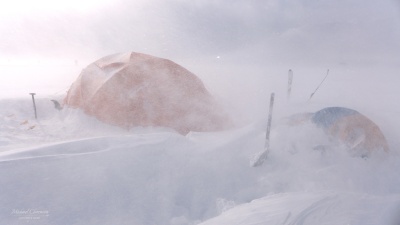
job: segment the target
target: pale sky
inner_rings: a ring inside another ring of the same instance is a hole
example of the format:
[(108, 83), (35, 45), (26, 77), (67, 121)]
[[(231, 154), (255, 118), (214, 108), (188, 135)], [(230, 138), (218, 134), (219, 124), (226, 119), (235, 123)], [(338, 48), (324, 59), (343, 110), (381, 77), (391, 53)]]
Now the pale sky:
[(354, 60), (354, 57), (365, 57), (366, 54), (377, 60), (383, 57), (395, 55), (400, 49), (400, 10), (397, 0), (383, 0), (379, 1), (367, 0), (328, 1), (290, 0), (252, 0), (248, 1), (222, 0), (171, 0), (167, 1), (157, 0), (136, 1), (92, 0), (79, 1), (75, 0), (40, 0), (34, 1), (26, 0), (2, 1), (0, 28), (0, 54), (21, 56), (28, 55), (53, 57), (95, 57), (123, 51), (137, 51), (170, 57), (188, 57), (196, 54), (206, 56), (240, 54), (244, 51), (260, 56), (279, 57), (280, 60), (292, 60), (308, 58), (314, 60), (323, 58), (329, 60), (340, 54), (342, 60)]
[[(60, 60), (73, 67), (77, 59), (80, 67), (103, 56), (119, 52), (135, 51), (171, 59), (180, 62), (190, 60), (197, 61), (201, 60), (206, 64), (215, 59), (236, 65), (250, 63), (263, 65), (280, 63), (291, 65), (388, 65), (395, 66), (400, 64), (400, 0), (323, 0), (319, 1), (301, 0), (249, 0), (245, 1), (233, 0), (95, 0), (36, 0), (15, 0), (11, 1), (1, 1), (0, 16), (0, 65), (18, 64), (22, 61), (37, 62)], [(0, 75), (1, 84), (13, 78), (5, 75), (4, 67)], [(37, 77), (55, 76), (38, 72)], [(32, 75), (18, 75), (29, 80)]]

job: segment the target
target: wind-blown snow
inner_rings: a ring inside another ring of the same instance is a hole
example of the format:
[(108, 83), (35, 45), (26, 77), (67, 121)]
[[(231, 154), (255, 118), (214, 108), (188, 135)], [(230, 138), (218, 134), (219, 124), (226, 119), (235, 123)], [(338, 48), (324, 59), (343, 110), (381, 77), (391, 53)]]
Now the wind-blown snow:
[[(251, 160), (264, 147), (265, 131), (267, 106), (243, 108), (243, 102), (227, 103), (227, 107), (242, 109), (231, 114), (235, 116), (248, 115), (241, 119), (241, 127), (223, 132), (207, 133), (189, 133), (186, 137), (166, 128), (136, 128), (129, 131), (103, 124), (75, 109), (55, 110), (49, 98), (36, 98), (39, 120), (34, 119), (31, 99), (0, 99), (0, 220), (2, 224), (205, 224), (295, 224), (316, 225), (327, 224), (378, 225), (382, 224), (396, 225), (400, 224), (400, 159), (397, 146), (400, 121), (396, 116), (399, 108), (391, 107), (399, 93), (394, 85), (398, 78), (372, 75), (363, 80), (351, 73), (345, 75), (338, 72), (330, 77), (311, 102), (305, 103), (299, 99), (307, 99), (314, 87), (314, 80), (300, 81), (295, 69), (295, 84), (290, 102), (286, 101), (285, 88), (273, 74), (258, 81), (270, 80), (267, 90), (276, 90), (277, 96), (273, 120), (270, 155), (263, 166), (256, 168), (250, 167)], [(356, 109), (374, 120), (381, 128), (388, 140), (391, 149), (389, 153), (375, 152), (368, 158), (354, 157), (339, 146), (324, 150), (313, 150), (315, 146), (330, 143), (323, 132), (311, 124), (304, 124), (294, 127), (284, 124), (285, 117), (297, 112), (311, 112), (331, 105), (340, 105)], [(265, 86), (261, 81), (259, 87), (253, 83), (254, 90), (244, 89), (243, 96), (254, 96), (268, 92), (260, 87)], [(380, 87), (379, 92), (369, 93), (367, 87), (373, 85)], [(249, 103), (261, 103), (267, 96), (251, 99)], [(350, 95), (355, 85), (360, 96)], [(223, 90), (213, 89), (224, 100)], [(369, 101), (354, 102), (367, 96)], [(331, 95), (334, 89), (341, 91)], [(251, 92), (258, 89), (263, 91)]]
[[(398, 0), (367, 1), (253, 0), (248, 1), (202, 0), (187, 1), (137, 0), (82, 1), (62, 0), (44, 5), (34, 1), (7, 1), (0, 10), (0, 224), (69, 224), (96, 225), (100, 224), (159, 225), (197, 224), (220, 225), (246, 224), (299, 225), (400, 225), (400, 154), (399, 86), (400, 82), (400, 4)], [(183, 136), (170, 129), (159, 127), (137, 127), (128, 131), (104, 124), (78, 110), (66, 109), (56, 111), (50, 99), (62, 99), (82, 68), (102, 55), (127, 51), (141, 52), (173, 60), (196, 74), (210, 91), (222, 104), (237, 125), (235, 129), (214, 133), (193, 133)], [(365, 115), (378, 125), (387, 139), (390, 149), (388, 153), (376, 152), (365, 158), (354, 157), (338, 145), (314, 151), (315, 146), (333, 144), (322, 131), (307, 123), (294, 127), (285, 124), (285, 118), (296, 113), (312, 112), (334, 106), (351, 108)], [(250, 168), (252, 158), (263, 150), (270, 92), (276, 95), (273, 116), (269, 157), (262, 167)], [(294, 74), (291, 100), (286, 99), (287, 72), (290, 68)], [(36, 92), (38, 119), (34, 119), (30, 92)], [(324, 77), (327, 69), (331, 72), (311, 101), (306, 101)], [(95, 2), (96, 6), (82, 10), (88, 2)]]

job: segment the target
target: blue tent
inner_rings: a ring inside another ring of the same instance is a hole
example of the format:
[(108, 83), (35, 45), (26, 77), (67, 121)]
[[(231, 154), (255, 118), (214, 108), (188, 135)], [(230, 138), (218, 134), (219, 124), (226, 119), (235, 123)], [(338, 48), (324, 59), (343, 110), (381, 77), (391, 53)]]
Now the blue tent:
[(378, 150), (389, 151), (389, 147), (383, 134), (379, 127), (371, 120), (357, 111), (352, 109), (341, 107), (329, 107), (320, 110), (314, 113), (299, 114), (291, 117), (291, 124), (294, 125), (306, 121), (310, 121), (323, 130), (331, 137), (347, 146), (350, 150), (359, 151), (369, 154), (370, 152)]

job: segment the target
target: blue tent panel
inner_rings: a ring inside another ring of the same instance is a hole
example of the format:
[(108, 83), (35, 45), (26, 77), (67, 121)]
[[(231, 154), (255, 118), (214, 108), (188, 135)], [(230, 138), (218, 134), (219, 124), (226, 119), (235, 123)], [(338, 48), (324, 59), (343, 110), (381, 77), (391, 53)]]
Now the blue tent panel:
[(340, 107), (328, 107), (313, 113), (310, 120), (319, 127), (323, 129), (326, 133), (345, 144), (351, 149), (369, 152), (381, 149), (385, 151), (389, 151), (389, 148), (385, 138), (379, 127), (371, 120), (357, 111), (351, 109)]
[(339, 121), (345, 117), (353, 115), (360, 114), (360, 113), (354, 110), (346, 108), (340, 107), (328, 107), (316, 112), (312, 117), (311, 119), (313, 123), (320, 127), (327, 128), (331, 127), (332, 126)]

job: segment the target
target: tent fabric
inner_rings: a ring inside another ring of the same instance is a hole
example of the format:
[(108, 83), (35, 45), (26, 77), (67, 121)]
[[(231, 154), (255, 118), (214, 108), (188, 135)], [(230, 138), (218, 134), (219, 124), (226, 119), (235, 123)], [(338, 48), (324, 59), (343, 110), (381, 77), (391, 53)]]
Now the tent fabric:
[(328, 128), (332, 126), (336, 123), (341, 119), (345, 118), (348, 116), (357, 115), (361, 115), (356, 111), (351, 109), (340, 107), (328, 107), (314, 113), (311, 119), (316, 124), (321, 127)]
[(188, 70), (169, 60), (140, 53), (131, 52), (107, 56), (96, 61), (85, 68), (70, 88), (64, 101), (67, 106), (81, 109), (87, 114), (95, 117), (104, 122), (129, 129), (133, 127), (144, 126), (170, 127), (183, 134), (193, 131), (216, 131), (225, 129), (230, 126), (230, 120), (206, 89), (201, 80)]
[(380, 149), (386, 151), (390, 151), (386, 140), (380, 128), (371, 120), (357, 111), (351, 109), (340, 107), (328, 107), (314, 113), (311, 118), (312, 122), (332, 136), (346, 144), (351, 150), (360, 150), (369, 152)]

